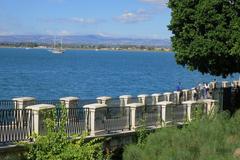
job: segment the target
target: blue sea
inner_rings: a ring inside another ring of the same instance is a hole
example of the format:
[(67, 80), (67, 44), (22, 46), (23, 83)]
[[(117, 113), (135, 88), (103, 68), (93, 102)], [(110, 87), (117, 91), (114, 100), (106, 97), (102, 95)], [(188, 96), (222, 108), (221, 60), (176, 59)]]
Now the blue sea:
[[(190, 88), (201, 82), (209, 82), (215, 78), (220, 81), (222, 77), (215, 77), (208, 75), (203, 75), (197, 71), (191, 72), (175, 63), (174, 53), (146, 52), (136, 51), (90, 51), (68, 50), (63, 54), (59, 55), (53, 54), (44, 49), (13, 49), (2, 48), (0, 51), (0, 99), (10, 99), (14, 97), (28, 96), (32, 96), (38, 99), (56, 99), (67, 96), (76, 96), (82, 99), (93, 99), (99, 96), (108, 96), (117, 97), (126, 94), (136, 95), (141, 94), (149, 94), (170, 91), (174, 91), (178, 82), (181, 82), (183, 88)], [(240, 74), (237, 74), (227, 78), (227, 80), (238, 79)]]

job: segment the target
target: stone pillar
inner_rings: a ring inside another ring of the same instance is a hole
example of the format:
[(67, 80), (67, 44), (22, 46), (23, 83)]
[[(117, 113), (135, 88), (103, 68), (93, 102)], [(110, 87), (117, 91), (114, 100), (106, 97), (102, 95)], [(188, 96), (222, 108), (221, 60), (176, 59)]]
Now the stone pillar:
[(191, 109), (192, 105), (196, 103), (196, 101), (185, 101), (183, 102), (182, 103), (182, 104), (186, 104), (187, 106), (187, 121), (189, 121), (190, 123), (191, 119)]
[(139, 103), (141, 103), (145, 105), (147, 105), (147, 99), (149, 95), (145, 94), (141, 94), (143, 95), (139, 95), (137, 96), (138, 98)]
[(142, 107), (145, 106), (141, 103), (131, 103), (127, 105), (130, 109), (130, 124), (131, 128), (130, 129), (134, 131), (135, 131), (135, 130), (137, 127), (137, 116), (135, 115), (137, 115), (136, 111), (138, 107)]
[(95, 104), (91, 104), (83, 106), (87, 111), (88, 109), (89, 115), (88, 121), (89, 127), (88, 125), (90, 132), (90, 136), (94, 136), (103, 134), (105, 133), (105, 129), (104, 122), (106, 118), (106, 112), (107, 106), (106, 104), (102, 104), (94, 103)]
[(170, 95), (173, 93), (169, 92), (166, 92), (162, 95), (164, 95), (164, 100), (169, 102), (170, 100)]
[(35, 99), (34, 97), (18, 97), (20, 98), (15, 98), (11, 99), (14, 101), (14, 108), (17, 109), (21, 109), (18, 112), (18, 113), (15, 118), (17, 119), (17, 122), (19, 126), (20, 124), (22, 125), (24, 124), (19, 122), (24, 121), (23, 118), (27, 116), (23, 114), (26, 112), (22, 111), (22, 110), (26, 108), (27, 106), (34, 105), (36, 100)]
[(76, 108), (79, 102), (79, 98), (77, 97), (62, 97), (64, 98), (60, 98), (61, 103), (67, 108)]
[(14, 98), (12, 99), (14, 102), (15, 109), (25, 109), (27, 106), (34, 105), (36, 100), (34, 97), (21, 97), (17, 98)]
[(130, 95), (123, 95), (119, 97), (120, 99), (120, 106), (122, 107), (127, 106), (127, 104), (131, 103), (131, 100), (132, 96)]
[(159, 108), (161, 108), (161, 110), (159, 109), (157, 110), (162, 112), (157, 114), (160, 115), (161, 115), (161, 124), (163, 128), (166, 124), (166, 109), (167, 105), (173, 104), (173, 102), (165, 101), (161, 101), (163, 102), (158, 102), (157, 104)]
[(204, 99), (199, 101), (201, 104), (201, 102), (205, 104), (206, 104), (206, 111), (209, 116), (210, 112), (211, 114), (214, 109), (214, 107), (217, 101), (216, 100), (208, 99)]
[(233, 81), (233, 84), (236, 89), (239, 85), (240, 87), (240, 85), (239, 81), (235, 81), (237, 80)]
[(224, 88), (228, 88), (229, 86), (229, 82), (227, 81), (222, 81), (222, 87)]
[(188, 94), (189, 90), (188, 89), (184, 89), (183, 91), (182, 89), (183, 95), (183, 101), (188, 101)]
[(160, 99), (161, 94), (160, 93), (156, 93), (151, 95), (152, 97), (152, 105), (156, 105), (156, 102), (157, 104), (160, 100)]
[(174, 91), (174, 92), (176, 99), (175, 98), (176, 104), (180, 104), (180, 91)]
[(31, 109), (33, 113), (33, 132), (39, 135), (43, 135), (46, 134), (46, 124), (44, 122), (45, 119), (44, 119), (47, 113), (48, 112), (52, 109), (56, 108), (55, 107), (54, 105), (46, 104), (37, 104), (39, 105), (34, 105), (26, 107), (26, 109)]
[(97, 102), (100, 104), (104, 104), (109, 105), (112, 98), (113, 97), (105, 96), (100, 96), (102, 97), (97, 97)]
[(212, 81), (211, 83), (210, 81), (210, 85), (212, 89), (216, 89), (217, 87), (217, 82), (216, 81)]

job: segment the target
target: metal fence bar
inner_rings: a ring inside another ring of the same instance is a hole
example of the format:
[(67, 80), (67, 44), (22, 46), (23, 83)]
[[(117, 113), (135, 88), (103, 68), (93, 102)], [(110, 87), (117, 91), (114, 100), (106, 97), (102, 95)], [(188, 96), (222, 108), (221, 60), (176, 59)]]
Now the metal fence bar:
[(59, 100), (37, 100), (36, 99), (35, 104), (49, 104), (57, 106), (60, 106), (61, 105), (61, 101)]
[(10, 100), (0, 100), (0, 109), (13, 109), (15, 106), (14, 101)]
[(126, 130), (129, 130), (130, 128), (130, 108), (128, 107), (108, 107), (106, 110), (104, 121), (104, 127), (106, 131), (107, 132), (109, 133), (114, 132)]
[(23, 109), (25, 110), (19, 109), (1, 109), (0, 112), (0, 144), (12, 143), (15, 142), (29, 140), (32, 134), (32, 110)]

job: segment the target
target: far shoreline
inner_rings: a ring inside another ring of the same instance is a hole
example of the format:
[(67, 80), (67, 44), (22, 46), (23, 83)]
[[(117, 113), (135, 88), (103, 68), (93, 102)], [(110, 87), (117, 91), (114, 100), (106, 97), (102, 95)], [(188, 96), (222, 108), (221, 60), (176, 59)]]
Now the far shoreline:
[[(173, 53), (173, 51), (171, 50), (166, 51), (162, 50), (154, 50), (138, 49), (118, 49), (106, 48), (102, 49), (88, 48), (64, 48), (64, 50), (82, 51), (93, 51), (97, 52), (100, 51), (98, 52), (105, 51), (114, 51), (118, 52), (122, 51), (133, 52), (147, 52), (145, 53), (149, 52), (162, 53)], [(0, 46), (0, 49), (5, 49), (3, 48), (10, 49), (25, 49), (24, 47), (20, 47), (4, 46)], [(49, 50), (53, 48), (35, 47), (29, 47), (29, 49), (38, 49)]]

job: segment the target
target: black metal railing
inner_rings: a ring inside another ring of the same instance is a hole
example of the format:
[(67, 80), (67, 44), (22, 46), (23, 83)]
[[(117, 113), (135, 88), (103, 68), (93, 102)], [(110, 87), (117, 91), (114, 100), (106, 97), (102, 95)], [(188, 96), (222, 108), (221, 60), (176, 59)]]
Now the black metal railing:
[(60, 106), (61, 105), (63, 101), (57, 100), (37, 100), (36, 99), (35, 104), (49, 104), (57, 106)]
[(14, 142), (29, 140), (32, 134), (32, 110), (22, 109), (0, 109), (0, 144), (4, 144)]
[[(87, 129), (88, 123), (88, 109), (80, 108), (66, 108), (68, 109), (57, 108), (56, 111), (56, 120), (58, 123), (58, 125), (62, 122), (63, 118), (66, 118), (66, 121), (64, 125), (65, 127), (65, 131), (69, 137), (73, 135), (80, 135), (84, 132), (87, 132), (88, 128)], [(63, 117), (63, 114), (64, 112), (66, 117)]]
[(109, 133), (113, 132), (126, 130), (130, 130), (130, 108), (128, 107), (109, 107), (106, 109), (104, 121), (104, 126), (105, 130)]
[(10, 100), (0, 100), (0, 109), (13, 109), (15, 106), (14, 101)]

